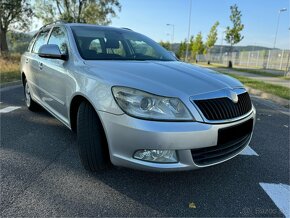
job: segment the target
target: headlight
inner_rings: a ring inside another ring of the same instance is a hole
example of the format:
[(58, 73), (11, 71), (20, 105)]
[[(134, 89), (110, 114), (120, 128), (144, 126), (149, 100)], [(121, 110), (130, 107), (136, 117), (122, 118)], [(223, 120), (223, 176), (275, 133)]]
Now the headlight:
[(125, 113), (134, 117), (146, 119), (159, 120), (166, 120), (189, 121), (193, 121), (194, 119), (184, 104), (177, 98), (172, 98), (159, 96), (131, 88), (123, 87), (113, 87), (112, 90), (115, 99), (117, 103), (120, 107)]

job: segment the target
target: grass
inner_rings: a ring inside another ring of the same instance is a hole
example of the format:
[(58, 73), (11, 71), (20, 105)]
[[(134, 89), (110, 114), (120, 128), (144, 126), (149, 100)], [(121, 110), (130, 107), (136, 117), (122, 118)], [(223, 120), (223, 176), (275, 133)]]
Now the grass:
[(280, 75), (275, 74), (260, 70), (249, 69), (237, 68), (233, 68), (233, 70), (241, 72), (249, 73), (263, 76), (270, 77), (274, 77), (288, 80), (290, 79), (289, 77), (285, 77)]
[[(259, 75), (261, 76), (272, 77), (278, 78), (286, 80), (290, 80), (290, 77), (287, 77), (279, 75), (265, 71), (257, 69), (253, 69), (239, 68), (235, 68), (235, 67), (230, 70), (236, 71), (248, 73)], [(211, 68), (215, 68), (228, 69), (225, 65), (219, 64), (214, 64), (208, 65), (205, 63), (201, 63), (200, 65)]]
[(20, 80), (20, 74), (19, 70), (20, 56), (19, 54), (13, 54), (12, 56), (6, 57), (0, 56), (0, 84), (2, 84), (15, 81)]
[[(285, 99), (290, 100), (290, 90), (289, 88), (277, 85), (269, 84), (262, 81), (254, 80), (256, 79), (251, 79), (246, 77), (240, 76), (233, 74), (229, 73), (225, 73), (228, 75), (237, 79), (243, 83), (246, 86), (263, 91), (267, 93), (275, 95)], [(223, 73), (225, 72), (220, 72)]]

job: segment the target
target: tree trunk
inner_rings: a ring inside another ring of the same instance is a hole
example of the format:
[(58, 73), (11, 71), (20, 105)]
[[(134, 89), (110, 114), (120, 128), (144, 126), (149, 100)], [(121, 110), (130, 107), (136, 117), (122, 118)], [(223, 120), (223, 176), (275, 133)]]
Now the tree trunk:
[(210, 65), (211, 59), (211, 48), (208, 48), (208, 65)]
[(229, 57), (228, 68), (232, 68), (233, 67), (232, 58), (232, 52), (233, 46), (231, 43)]
[(0, 49), (1, 55), (5, 55), (8, 54), (9, 50), (8, 51), (7, 37), (6, 39), (7, 31), (7, 30), (0, 29)]

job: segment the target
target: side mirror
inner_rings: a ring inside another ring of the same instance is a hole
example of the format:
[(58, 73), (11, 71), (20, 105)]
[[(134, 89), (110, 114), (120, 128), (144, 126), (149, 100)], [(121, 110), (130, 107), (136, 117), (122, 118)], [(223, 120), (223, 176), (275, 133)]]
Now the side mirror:
[(44, 45), (43, 45), (39, 48), (38, 55), (43, 58), (57, 59), (66, 60), (68, 59), (68, 55), (66, 54), (62, 54), (59, 48), (56, 44), (46, 44)]

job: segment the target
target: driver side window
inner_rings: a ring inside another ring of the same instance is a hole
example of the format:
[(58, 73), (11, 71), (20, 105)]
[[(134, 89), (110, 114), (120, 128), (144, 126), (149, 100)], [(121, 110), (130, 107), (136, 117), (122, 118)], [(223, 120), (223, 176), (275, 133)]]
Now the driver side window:
[(54, 27), (52, 31), (49, 39), (48, 44), (56, 44), (59, 48), (62, 54), (67, 54), (67, 42), (65, 32), (59, 27)]

